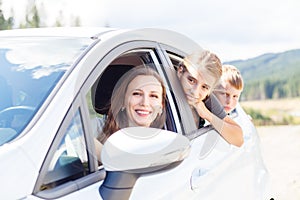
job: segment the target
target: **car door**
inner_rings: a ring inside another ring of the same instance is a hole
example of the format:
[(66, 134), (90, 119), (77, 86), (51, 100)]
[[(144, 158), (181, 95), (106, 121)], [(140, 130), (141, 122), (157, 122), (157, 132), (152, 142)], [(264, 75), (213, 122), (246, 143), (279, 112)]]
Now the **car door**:
[[(116, 48), (100, 61), (94, 72), (86, 82), (86, 84), (82, 90), (85, 91), (84, 99), (86, 102), (87, 125), (89, 122), (90, 132), (94, 136), (93, 140), (95, 140), (100, 132), (107, 115), (108, 110), (106, 106), (109, 100), (114, 86), (120, 77), (128, 70), (141, 65), (147, 65), (158, 71), (158, 72), (163, 78), (167, 86), (169, 81), (165, 75), (164, 65), (163, 56), (160, 52), (161, 51), (157, 43), (151, 42), (135, 42), (131, 42)], [(151, 173), (141, 177), (133, 188), (133, 189), (130, 199), (138, 199), (145, 198), (144, 195), (149, 193), (149, 197), (157, 199), (160, 195), (152, 191), (158, 191), (159, 185), (161, 182), (161, 177), (164, 176), (166, 180), (171, 178), (170, 174), (163, 172), (158, 172), (156, 173)], [(168, 101), (166, 102), (167, 118), (164, 129), (176, 132), (180, 134), (183, 132), (183, 127), (181, 121), (182, 119), (179, 118), (177, 105), (174, 101), (172, 92), (167, 88), (167, 95)], [(169, 190), (166, 185), (160, 189), (163, 189), (168, 195), (173, 194), (173, 190)], [(96, 151), (94, 153), (94, 158), (100, 159)], [(181, 190), (182, 186), (180, 184), (174, 188)], [(98, 168), (102, 170), (101, 162), (99, 162)], [(149, 183), (152, 187), (143, 187)], [(186, 188), (190, 188), (185, 182)], [(145, 177), (152, 177), (147, 180)], [(177, 178), (176, 174), (173, 178)]]
[[(181, 61), (186, 54), (178, 48), (150, 42), (133, 42), (115, 49), (116, 52), (120, 50), (121, 54), (119, 53), (106, 61), (102, 60), (106, 69), (99, 74), (104, 75), (110, 67), (118, 68), (128, 66), (133, 67), (140, 64), (139, 62), (152, 66), (162, 76), (167, 87), (167, 120), (164, 128), (186, 136), (190, 141), (191, 150), (188, 157), (184, 159), (181, 163), (163, 170), (143, 174), (138, 178), (130, 192), (130, 199), (197, 199), (202, 198), (213, 199), (217, 199), (225, 197), (234, 199), (245, 198), (251, 199), (260, 198), (262, 194), (258, 188), (263, 185), (259, 183), (260, 177), (255, 175), (262, 173), (255, 169), (255, 157), (244, 149), (235, 147), (229, 144), (209, 124), (204, 128), (198, 130), (192, 116), (191, 110), (186, 100), (176, 75), (176, 67)], [(93, 96), (93, 91), (100, 85), (114, 85), (112, 84), (103, 84), (101, 78), (97, 77), (97, 81), (93, 81), (93, 88), (87, 101), (94, 102), (92, 112), (89, 114), (90, 122), (94, 121), (91, 116), (98, 116), (105, 119), (105, 112), (102, 112), (104, 103), (95, 104), (98, 100), (97, 95)], [(236, 188), (240, 185), (244, 185), (237, 193)], [(95, 109), (96, 114), (91, 114)], [(114, 76), (119, 72), (113, 72)], [(248, 186), (258, 184), (254, 187)]]
[[(198, 168), (195, 168), (195, 162), (199, 155), (206, 154), (209, 148), (213, 146), (215, 140), (211, 143), (205, 141), (205, 136), (199, 137), (209, 131), (213, 132), (210, 128), (195, 132), (196, 129), (190, 109), (180, 88), (180, 86), (176, 87), (169, 87), (171, 82), (172, 84), (176, 83), (176, 74), (173, 68), (173, 63), (170, 65), (169, 59), (165, 59), (165, 52), (157, 43), (147, 42), (131, 42), (116, 48), (103, 58), (99, 63), (82, 89), (82, 100), (85, 101), (86, 108), (85, 109), (87, 127), (90, 127), (89, 133), (95, 138), (91, 140), (95, 140), (107, 115), (107, 111), (106, 106), (116, 81), (128, 70), (140, 65), (145, 65), (150, 66), (159, 72), (163, 78), (167, 87), (167, 120), (164, 128), (178, 133), (186, 135), (186, 137), (191, 138), (191, 151), (190, 156), (183, 161), (180, 165), (171, 167), (167, 169), (150, 173), (142, 174), (130, 192), (130, 199), (173, 199), (192, 198), (197, 194), (191, 187), (191, 179), (194, 172)], [(89, 150), (93, 155), (92, 157), (97, 160), (99, 156), (96, 151)], [(102, 170), (101, 162), (97, 162), (99, 170)], [(203, 150), (203, 143), (208, 149)], [(180, 55), (184, 54), (182, 51)], [(169, 186), (171, 182), (172, 187)]]
[[(146, 199), (188, 199), (199, 198), (198, 194), (191, 186), (192, 175), (198, 163), (200, 155), (207, 153), (207, 149), (202, 150), (202, 148), (205, 143), (206, 133), (209, 131), (215, 132), (209, 127), (201, 130), (197, 130), (191, 111), (187, 103), (176, 75), (176, 71), (174, 70), (175, 60), (171, 60), (171, 54), (178, 59), (178, 63), (186, 53), (181, 51), (173, 47), (160, 45), (157, 53), (161, 59), (162, 75), (165, 76), (167, 86), (169, 90), (169, 100), (172, 99), (170, 107), (174, 110), (173, 115), (168, 117), (173, 117), (178, 119), (177, 123), (181, 126), (181, 130), (176, 133), (185, 135), (190, 141), (191, 150), (188, 157), (175, 167), (172, 167), (166, 170), (145, 174), (139, 178), (130, 196), (133, 199), (137, 199), (141, 198)], [(206, 142), (207, 147), (214, 145)]]
[[(124, 44), (112, 49), (106, 56), (100, 58), (97, 64), (85, 82), (69, 110), (46, 157), (33, 193), (33, 198), (84, 199), (88, 197), (94, 199), (102, 199), (98, 190), (105, 176), (105, 171), (99, 161), (99, 155), (95, 148), (95, 141), (103, 125), (107, 112), (104, 107), (109, 99), (115, 83), (125, 72), (133, 67), (146, 64), (159, 72), (163, 77), (167, 85), (167, 79), (163, 76), (162, 63), (161, 59), (158, 55), (159, 48), (156, 42), (136, 41)], [(165, 129), (181, 133), (182, 129), (181, 119), (178, 118), (177, 110), (170, 91), (168, 89), (168, 98), (167, 111), (169, 117), (165, 124)], [(137, 190), (144, 190), (143, 188), (137, 187)], [(85, 64), (90, 64), (88, 58)], [(156, 178), (154, 181), (159, 182)]]
[[(239, 148), (232, 145), (223, 139), (218, 132), (213, 129), (207, 122), (206, 127), (198, 130), (195, 126), (183, 133), (191, 140), (191, 151), (190, 155), (184, 162), (192, 159), (190, 171), (186, 171), (190, 176), (190, 185), (191, 189), (194, 193), (196, 199), (202, 198), (207, 199), (219, 199), (223, 198), (227, 199), (265, 199), (267, 194), (268, 176), (266, 169), (263, 163), (259, 148), (259, 143), (256, 129), (243, 110), (239, 105), (238, 107), (237, 116), (234, 120), (242, 127), (245, 141), (244, 145)], [(185, 54), (169, 46), (161, 45), (161, 49), (165, 50), (167, 62), (175, 71), (178, 65), (182, 60)], [(171, 89), (175, 91), (180, 88), (176, 81), (170, 83)], [(184, 126), (188, 125), (183, 121)], [(183, 113), (179, 111), (179, 116)], [(238, 192), (235, 188), (239, 188)], [(168, 75), (170, 78), (170, 71)], [(188, 114), (186, 111), (184, 115)]]
[[(191, 112), (176, 78), (176, 71), (174, 67), (186, 53), (169, 46), (160, 45), (156, 42), (142, 41), (133, 41), (114, 47), (103, 57), (98, 58), (97, 63), (84, 83), (68, 112), (45, 160), (32, 198), (83, 199), (102, 199), (99, 189), (105, 178), (106, 173), (99, 159), (100, 155), (95, 143), (107, 116), (107, 105), (115, 83), (126, 71), (140, 65), (152, 66), (162, 76), (167, 88), (167, 118), (164, 128), (186, 136), (190, 141), (191, 150), (188, 157), (178, 165), (151, 173), (142, 174), (135, 184), (130, 192), (130, 199), (189, 199), (209, 196), (206, 191), (206, 183), (212, 187), (226, 167), (220, 168), (223, 170), (212, 170), (224, 159), (230, 148), (210, 126), (197, 131)], [(96, 62), (87, 60), (82, 66)], [(231, 164), (232, 160), (227, 163)]]

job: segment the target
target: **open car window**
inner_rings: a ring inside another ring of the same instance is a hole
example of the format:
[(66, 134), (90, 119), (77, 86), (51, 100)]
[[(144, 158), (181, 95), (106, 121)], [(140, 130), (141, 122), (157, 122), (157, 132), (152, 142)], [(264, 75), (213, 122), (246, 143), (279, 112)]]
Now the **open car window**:
[[(147, 66), (152, 68), (157, 71), (160, 66), (160, 63), (153, 50), (147, 49), (142, 49), (140, 50), (134, 50), (126, 52), (116, 58), (111, 62), (109, 64), (97, 79), (90, 89), (86, 96), (86, 102), (90, 105), (86, 106), (89, 108), (89, 119), (92, 125), (92, 130), (94, 138), (97, 139), (102, 130), (106, 120), (110, 106), (110, 101), (114, 88), (116, 84), (123, 75), (130, 70), (134, 68), (140, 66)], [(165, 102), (166, 110), (166, 120), (164, 125), (164, 129), (169, 130), (176, 132), (179, 125), (175, 122), (173, 112), (170, 106), (170, 102), (169, 101), (171, 97), (167, 95), (167, 101)], [(101, 155), (97, 155), (98, 159)], [(165, 85), (167, 87), (166, 82)], [(101, 161), (99, 164), (101, 165)]]

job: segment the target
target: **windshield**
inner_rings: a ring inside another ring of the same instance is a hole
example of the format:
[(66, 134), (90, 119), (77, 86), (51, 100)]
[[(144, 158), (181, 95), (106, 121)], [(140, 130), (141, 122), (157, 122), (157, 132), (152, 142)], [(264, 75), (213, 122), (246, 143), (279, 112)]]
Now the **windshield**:
[(92, 41), (91, 39), (83, 38), (39, 37), (9, 37), (5, 38), (1, 37), (0, 42), (0, 145), (10, 141), (18, 136), (24, 129), (31, 120), (40, 107), (64, 74), (76, 60), (79, 55), (85, 50)]

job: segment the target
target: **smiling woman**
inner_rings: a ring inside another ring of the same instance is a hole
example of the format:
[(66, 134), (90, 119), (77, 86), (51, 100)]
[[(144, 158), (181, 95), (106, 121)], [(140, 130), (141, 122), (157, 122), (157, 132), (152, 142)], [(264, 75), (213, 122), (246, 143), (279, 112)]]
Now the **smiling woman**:
[(161, 85), (155, 77), (146, 75), (139, 75), (132, 80), (128, 86), (125, 97), (125, 106), (121, 109), (125, 110), (128, 116), (129, 126), (144, 126), (149, 127), (155, 119), (159, 113), (162, 113), (162, 90), (163, 90)]
[(110, 107), (107, 119), (103, 128), (102, 134), (100, 134), (98, 138), (101, 143), (104, 144), (108, 137), (118, 130), (131, 126), (142, 126), (147, 127), (162, 128), (165, 121), (165, 107), (164, 103), (166, 98), (166, 91), (162, 79), (152, 68), (140, 66), (132, 69), (122, 76), (120, 80), (117, 83), (112, 94)]

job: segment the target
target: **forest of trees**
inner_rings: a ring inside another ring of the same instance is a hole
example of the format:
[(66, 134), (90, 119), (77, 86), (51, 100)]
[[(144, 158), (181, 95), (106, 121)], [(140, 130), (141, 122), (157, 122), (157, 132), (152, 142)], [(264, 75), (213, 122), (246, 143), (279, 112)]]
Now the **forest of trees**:
[(270, 79), (267, 78), (263, 80), (260, 80), (249, 82), (245, 85), (244, 91), (242, 95), (243, 96), (243, 100), (254, 100), (273, 99), (290, 98), (299, 97), (300, 95), (300, 82), (299, 75), (295, 75), (286, 80)]
[(271, 53), (262, 55), (251, 59), (228, 62), (228, 63), (236, 66), (240, 70), (242, 75), (244, 79), (245, 84), (243, 92), (241, 98), (242, 101), (250, 100), (278, 99), (300, 97), (300, 49), (292, 50), (280, 53)]
[(0, 30), (12, 29), (12, 28), (14, 24), (14, 20), (12, 16), (7, 18), (7, 20), (4, 16), (2, 9), (2, 1), (0, 0)]
[[(37, 5), (34, 0), (28, 0), (28, 3), (26, 9), (26, 13), (24, 17), (24, 21), (23, 21), (19, 24), (15, 24), (14, 12), (13, 7), (10, 12), (10, 16), (6, 17), (4, 15), (2, 8), (2, 0), (0, 0), (0, 30), (5, 30), (15, 28), (36, 28), (46, 26), (43, 22), (44, 21), (46, 16), (41, 15), (43, 9), (44, 10), (43, 4), (39, 5), (39, 8)], [(64, 26), (63, 21), (62, 11), (61, 10), (56, 18), (55, 23), (51, 26), (58, 27)], [(70, 22), (72, 26), (79, 26), (81, 25), (80, 18), (77, 16), (71, 19), (72, 21)]]

